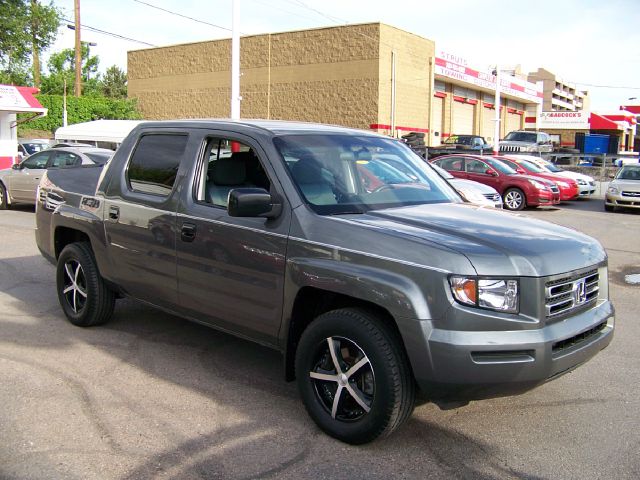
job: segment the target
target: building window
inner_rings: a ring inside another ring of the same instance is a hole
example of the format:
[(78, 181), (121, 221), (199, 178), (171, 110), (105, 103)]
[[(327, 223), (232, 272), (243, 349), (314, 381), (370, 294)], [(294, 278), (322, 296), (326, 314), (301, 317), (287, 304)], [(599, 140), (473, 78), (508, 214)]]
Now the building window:
[(446, 86), (445, 82), (439, 80), (435, 80), (434, 85), (434, 87), (435, 91), (442, 92), (446, 92)]

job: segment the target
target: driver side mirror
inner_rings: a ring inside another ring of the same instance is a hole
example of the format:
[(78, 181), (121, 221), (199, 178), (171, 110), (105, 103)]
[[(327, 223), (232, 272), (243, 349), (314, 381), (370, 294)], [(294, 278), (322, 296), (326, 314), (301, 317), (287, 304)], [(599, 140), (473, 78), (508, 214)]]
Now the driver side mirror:
[(487, 169), (484, 173), (490, 176), (494, 176), (494, 177), (498, 175), (495, 171), (491, 169)]
[(14, 170), (21, 170), (23, 167), (21, 163), (15, 163), (17, 164), (13, 164), (11, 168)]
[(259, 217), (274, 218), (280, 215), (282, 208), (281, 204), (275, 202), (271, 194), (263, 188), (237, 188), (230, 191), (228, 199), (228, 212), (231, 217)]

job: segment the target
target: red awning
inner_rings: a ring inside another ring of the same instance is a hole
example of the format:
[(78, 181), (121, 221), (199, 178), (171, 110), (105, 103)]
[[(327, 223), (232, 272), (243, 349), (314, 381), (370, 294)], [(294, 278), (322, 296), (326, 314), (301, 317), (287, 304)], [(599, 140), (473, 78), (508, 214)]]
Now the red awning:
[(34, 94), (38, 93), (39, 89), (32, 87), (26, 87), (6, 85), (0, 85), (0, 111), (19, 113), (27, 112), (28, 113), (38, 113), (46, 116), (47, 109), (42, 106), (34, 96)]
[(595, 113), (591, 113), (589, 121), (590, 129), (595, 130), (622, 130), (621, 126), (615, 122), (603, 116), (599, 115)]

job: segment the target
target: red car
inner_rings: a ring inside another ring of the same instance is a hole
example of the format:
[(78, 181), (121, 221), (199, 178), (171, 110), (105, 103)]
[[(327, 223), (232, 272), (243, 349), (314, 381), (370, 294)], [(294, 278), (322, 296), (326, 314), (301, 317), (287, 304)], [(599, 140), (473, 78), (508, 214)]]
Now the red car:
[(476, 181), (495, 188), (502, 196), (505, 209), (512, 210), (520, 210), (527, 206), (553, 205), (560, 202), (559, 188), (555, 183), (548, 180), (519, 174), (511, 167), (496, 158), (500, 157), (469, 155), (448, 155), (435, 158), (432, 162), (450, 172), (453, 176)]
[(518, 173), (524, 174), (549, 180), (558, 185), (560, 192), (560, 200), (564, 201), (576, 199), (579, 195), (579, 186), (575, 180), (559, 175), (550, 172), (531, 162), (513, 155), (514, 156), (505, 156), (495, 157), (511, 166)]

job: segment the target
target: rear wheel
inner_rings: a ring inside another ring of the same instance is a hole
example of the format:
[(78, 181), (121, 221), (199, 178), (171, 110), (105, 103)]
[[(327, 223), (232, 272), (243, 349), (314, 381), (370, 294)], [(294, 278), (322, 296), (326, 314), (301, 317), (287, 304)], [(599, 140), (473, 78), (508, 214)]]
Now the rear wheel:
[(405, 353), (395, 332), (376, 316), (360, 309), (342, 309), (326, 313), (318, 317), (303, 333), (297, 349), (295, 362), (297, 383), (307, 411), (320, 428), (333, 437), (351, 444), (363, 444), (382, 436), (388, 435), (401, 425), (412, 414), (415, 397), (415, 386)]
[(504, 205), (506, 209), (514, 211), (522, 210), (526, 205), (526, 199), (524, 194), (521, 189), (515, 188), (510, 188), (505, 192), (504, 197)]
[(68, 244), (62, 251), (58, 259), (56, 277), (58, 298), (63, 310), (69, 321), (75, 325), (84, 327), (104, 324), (110, 319), (113, 312), (115, 301), (114, 292), (108, 288), (99, 273), (92, 250), (87, 242)]
[(1, 183), (0, 184), (0, 210), (4, 210), (9, 208), (8, 198), (7, 193), (5, 186)]

